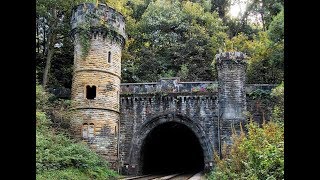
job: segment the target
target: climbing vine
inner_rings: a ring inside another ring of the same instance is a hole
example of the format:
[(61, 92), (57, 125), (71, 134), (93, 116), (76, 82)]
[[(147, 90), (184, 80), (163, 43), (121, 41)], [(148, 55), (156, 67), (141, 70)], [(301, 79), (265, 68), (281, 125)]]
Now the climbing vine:
[[(82, 53), (81, 58), (84, 59), (86, 58), (89, 52), (91, 45), (91, 41), (90, 43), (91, 37), (91, 32), (90, 32), (93, 27), (97, 29), (99, 29), (105, 32), (105, 34), (108, 39), (112, 39), (118, 41), (122, 38), (121, 37), (119, 38), (120, 34), (121, 35), (113, 25), (106, 22), (105, 18), (104, 20), (104, 15), (99, 10), (97, 4), (93, 7), (95, 9), (91, 10), (89, 9), (85, 3), (83, 8), (84, 12), (84, 19), (78, 24), (78, 28), (79, 42), (81, 46), (81, 49)], [(116, 14), (112, 14), (112, 19), (116, 18)]]
[[(89, 52), (91, 46), (90, 39), (91, 41), (90, 27), (91, 27), (93, 23), (93, 19), (98, 18), (98, 16), (90, 11), (85, 2), (84, 5), (83, 10), (85, 11), (84, 14), (84, 20), (80, 23), (78, 25), (78, 30), (79, 28), (78, 34), (79, 38), (79, 42), (81, 46), (81, 50), (82, 54), (81, 55), (82, 59), (85, 59), (87, 56)], [(94, 13), (97, 9), (98, 5), (97, 3), (94, 7)]]
[(83, 23), (79, 25), (79, 26), (80, 29), (78, 33), (79, 37), (79, 41), (81, 46), (81, 50), (82, 54), (81, 55), (82, 59), (85, 59), (87, 56), (89, 52), (91, 46), (90, 39), (90, 24), (88, 23)]

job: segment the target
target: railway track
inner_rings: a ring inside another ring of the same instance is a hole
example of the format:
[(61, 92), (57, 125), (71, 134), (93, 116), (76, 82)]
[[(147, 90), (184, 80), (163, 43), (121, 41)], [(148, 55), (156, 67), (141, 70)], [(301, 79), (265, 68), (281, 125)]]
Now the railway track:
[(194, 175), (198, 173), (176, 173), (178, 174), (162, 175), (147, 175), (131, 177), (128, 177), (120, 179), (121, 180), (187, 180), (194, 176)]

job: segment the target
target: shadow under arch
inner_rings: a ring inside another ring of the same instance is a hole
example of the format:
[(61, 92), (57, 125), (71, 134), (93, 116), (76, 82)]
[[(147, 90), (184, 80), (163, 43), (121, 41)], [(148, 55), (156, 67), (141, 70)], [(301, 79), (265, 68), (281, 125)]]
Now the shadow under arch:
[(166, 113), (168, 114), (163, 114), (152, 118), (144, 123), (134, 136), (133, 139), (133, 154), (131, 154), (131, 161), (135, 165), (136, 169), (135, 170), (135, 174), (142, 174), (142, 166), (143, 168), (141, 153), (144, 143), (148, 135), (152, 130), (160, 125), (171, 122), (175, 122), (183, 125), (190, 129), (196, 137), (201, 147), (203, 153), (204, 171), (209, 170), (213, 165), (213, 147), (206, 135), (201, 125), (193, 121), (189, 118), (185, 116), (179, 114), (171, 113)]

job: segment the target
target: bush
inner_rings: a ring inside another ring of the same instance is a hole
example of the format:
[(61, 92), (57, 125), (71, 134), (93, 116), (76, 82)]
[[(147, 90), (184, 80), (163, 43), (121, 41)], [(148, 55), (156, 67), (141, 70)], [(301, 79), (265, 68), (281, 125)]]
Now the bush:
[(274, 99), (276, 104), (273, 109), (272, 117), (274, 120), (279, 122), (283, 122), (284, 116), (284, 84), (283, 81), (280, 85), (273, 89), (271, 95)]
[[(108, 163), (84, 144), (75, 142), (62, 134), (58, 133), (53, 129), (48, 127), (48, 122), (46, 118), (44, 113), (37, 112), (37, 119), (36, 142), (36, 165), (37, 179), (54, 176), (62, 176), (58, 179), (65, 177), (68, 179), (74, 179), (72, 178), (77, 176), (72, 174), (73, 170), (77, 169), (76, 173), (83, 173), (78, 179), (89, 177), (89, 179), (109, 179), (117, 176), (115, 172), (108, 169)], [(56, 173), (58, 175), (52, 175)]]
[(48, 110), (48, 113), (52, 122), (52, 127), (59, 130), (60, 132), (65, 134), (66, 135), (70, 136), (70, 132), (69, 127), (70, 129), (70, 123), (72, 115), (71, 106), (71, 102), (70, 100), (60, 99), (56, 99), (49, 104), (51, 104)]
[(37, 175), (37, 179), (42, 180), (62, 180), (86, 180), (90, 179), (90, 177), (82, 172), (78, 169), (73, 168), (70, 168), (62, 170), (47, 171), (39, 175)]
[(49, 99), (51, 96), (49, 93), (45, 92), (42, 86), (37, 84), (36, 87), (36, 109), (39, 110), (46, 110), (48, 107), (49, 103)]
[(284, 137), (283, 135), (284, 129), (281, 124), (274, 122), (269, 122), (262, 125), (262, 127), (255, 123), (252, 122), (248, 124), (248, 135), (246, 136), (243, 132), (239, 135), (232, 134), (233, 143), (228, 153), (226, 152), (227, 147), (225, 146), (222, 154), (223, 158), (221, 160), (216, 153), (215, 155), (215, 169), (208, 175), (208, 179), (279, 179), (284, 179)]

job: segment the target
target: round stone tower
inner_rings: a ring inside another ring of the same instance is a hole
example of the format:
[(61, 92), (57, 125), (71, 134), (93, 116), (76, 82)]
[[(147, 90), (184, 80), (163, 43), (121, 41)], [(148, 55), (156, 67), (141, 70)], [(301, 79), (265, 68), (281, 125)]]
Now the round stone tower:
[(120, 118), (119, 105), (120, 86), (121, 74), (121, 51), (124, 46), (126, 37), (125, 30), (125, 21), (123, 16), (112, 8), (104, 4), (95, 5), (91, 3), (84, 3), (78, 5), (73, 8), (71, 23), (72, 29), (71, 33), (74, 39), (74, 65), (71, 96), (73, 113), (72, 124), (73, 134), (87, 143), (91, 148), (95, 150), (105, 158), (113, 169), (117, 169), (119, 150), (119, 122)]
[(239, 131), (239, 126), (240, 122), (246, 121), (244, 113), (246, 110), (246, 93), (245, 89), (246, 73), (247, 62), (246, 61), (246, 55), (241, 52), (225, 52), (216, 55), (216, 66), (218, 74), (218, 93), (219, 115), (221, 134), (221, 138), (228, 143), (231, 136), (232, 127)]

